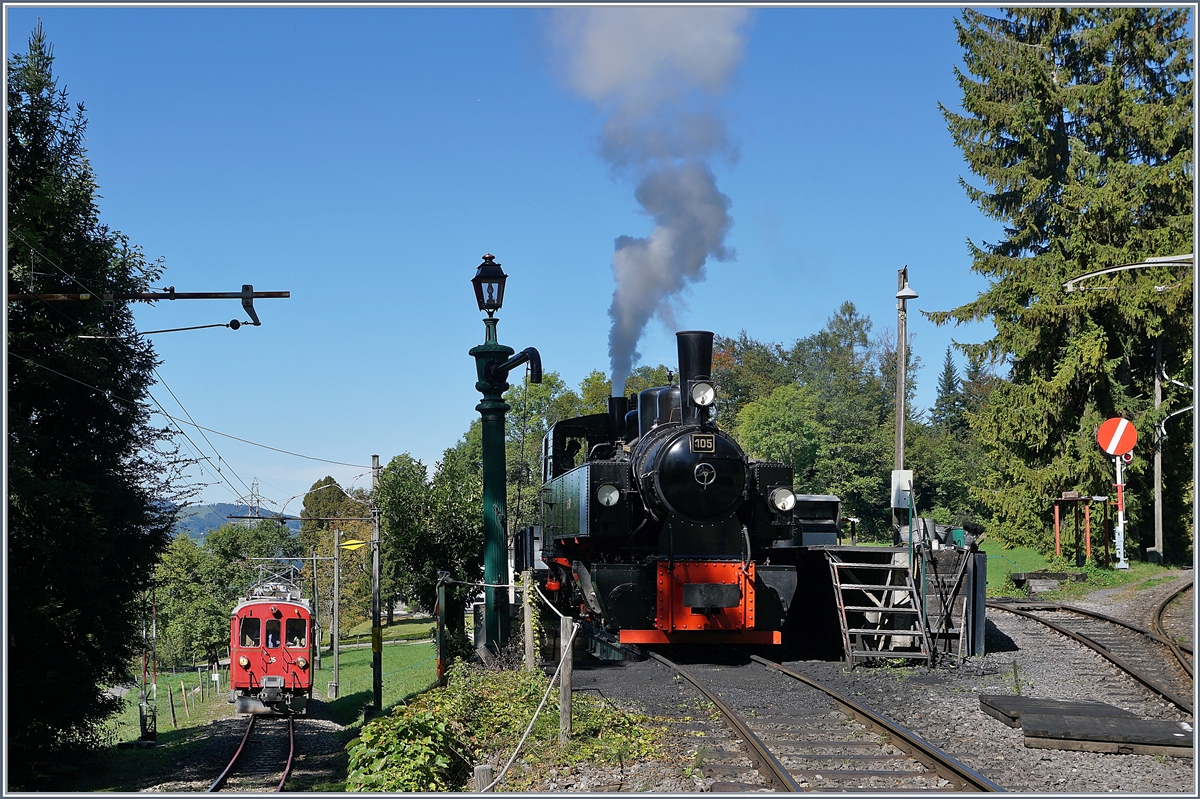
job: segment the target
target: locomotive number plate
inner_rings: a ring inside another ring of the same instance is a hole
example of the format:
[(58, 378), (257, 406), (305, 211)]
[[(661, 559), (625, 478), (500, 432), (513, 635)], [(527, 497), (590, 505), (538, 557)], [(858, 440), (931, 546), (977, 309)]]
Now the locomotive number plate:
[(715, 453), (715, 434), (698, 434), (691, 434), (691, 451), (694, 453)]

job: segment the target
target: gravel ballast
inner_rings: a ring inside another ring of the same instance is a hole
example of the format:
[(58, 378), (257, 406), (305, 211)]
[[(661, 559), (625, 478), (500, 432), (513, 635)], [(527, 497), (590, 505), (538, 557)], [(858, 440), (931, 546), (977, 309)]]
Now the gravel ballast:
[[(937, 669), (849, 666), (839, 662), (789, 662), (786, 667), (816, 680), (894, 720), (952, 755), (1009, 791), (1043, 793), (1103, 793), (1108, 792), (1197, 794), (1194, 760), (1187, 758), (1026, 748), (1021, 728), (1012, 728), (980, 710), (980, 694), (1004, 694), (1066, 700), (1102, 700), (1144, 718), (1192, 723), (1192, 718), (1133, 681), (1089, 649), (1014, 614), (988, 610), (986, 653), (954, 667), (940, 665)], [(615, 703), (662, 719), (670, 732), (664, 743), (665, 754), (659, 761), (619, 767), (580, 767), (547, 776), (534, 786), (534, 791), (640, 791), (687, 792), (712, 790), (715, 781), (702, 776), (704, 763), (747, 763), (741, 748), (690, 685), (653, 660), (647, 662), (576, 667), (574, 690), (600, 693)], [(1170, 578), (1145, 589), (1105, 589), (1073, 603), (1147, 627), (1153, 606), (1187, 580), (1191, 572), (1174, 572)], [(764, 708), (787, 708), (789, 690), (785, 679), (759, 667), (743, 688)]]

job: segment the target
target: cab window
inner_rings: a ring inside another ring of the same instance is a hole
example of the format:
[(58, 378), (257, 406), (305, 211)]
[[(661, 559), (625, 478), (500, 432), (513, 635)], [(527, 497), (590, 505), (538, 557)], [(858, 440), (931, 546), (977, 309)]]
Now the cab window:
[(240, 645), (244, 647), (258, 647), (260, 644), (260, 620), (256, 618), (246, 617), (241, 618), (240, 633)]
[(281, 642), (280, 633), (280, 620), (276, 619), (271, 619), (266, 622), (266, 647), (273, 648), (279, 647)]
[(306, 620), (299, 618), (286, 619), (285, 632), (286, 632), (285, 641), (287, 647), (303, 647), (307, 646), (306, 639)]

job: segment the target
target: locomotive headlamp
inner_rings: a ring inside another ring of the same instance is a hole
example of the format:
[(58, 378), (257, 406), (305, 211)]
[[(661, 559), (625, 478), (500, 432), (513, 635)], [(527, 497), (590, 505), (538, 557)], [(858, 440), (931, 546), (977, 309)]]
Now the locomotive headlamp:
[(609, 484), (603, 484), (597, 490), (597, 500), (602, 506), (609, 507), (616, 505), (620, 498), (620, 490), (615, 485)]
[(494, 262), (494, 255), (486, 254), (483, 261), (478, 268), (476, 276), (472, 280), (479, 310), (488, 312), (489, 319), (502, 306), (505, 282), (508, 276), (503, 272), (500, 264)]
[(244, 655), (239, 657), (238, 664), (241, 668), (245, 669), (249, 668), (250, 660)]
[(303, 669), (308, 669), (308, 663), (307, 659), (303, 657), (299, 657), (296, 661), (296, 665)]
[(796, 503), (796, 498), (794, 493), (791, 489), (784, 487), (778, 487), (771, 491), (769, 499), (771, 506), (776, 510), (780, 512), (788, 512), (792, 510)]
[(694, 405), (701, 407), (708, 407), (715, 401), (715, 389), (711, 382), (703, 380), (696, 380), (691, 383), (689, 390), (690, 396)]

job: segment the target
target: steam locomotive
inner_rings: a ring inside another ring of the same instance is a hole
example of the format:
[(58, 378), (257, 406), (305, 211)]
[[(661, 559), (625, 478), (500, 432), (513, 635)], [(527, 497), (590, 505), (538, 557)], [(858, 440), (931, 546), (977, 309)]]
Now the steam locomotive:
[(231, 614), (230, 659), (230, 700), (235, 703), (237, 713), (257, 715), (284, 715), (305, 713), (312, 691), (313, 641), (309, 601), (301, 598), (299, 586), (289, 581), (277, 580), (257, 583), (250, 588), (246, 599), (239, 602)]
[(714, 419), (715, 385), (711, 375), (713, 333), (705, 331), (678, 332), (679, 384), (645, 389), (635, 397), (610, 397), (607, 412), (558, 421), (543, 440), (543, 490), (542, 561), (548, 566), (544, 586), (564, 612), (589, 617), (593, 624), (626, 644), (728, 643), (779, 644), (789, 607), (797, 593), (797, 566), (787, 552), (806, 544), (800, 517), (805, 508), (833, 500), (835, 520), (837, 497), (797, 497), (793, 488), (793, 469), (787, 465), (750, 459), (732, 437), (718, 429)]

